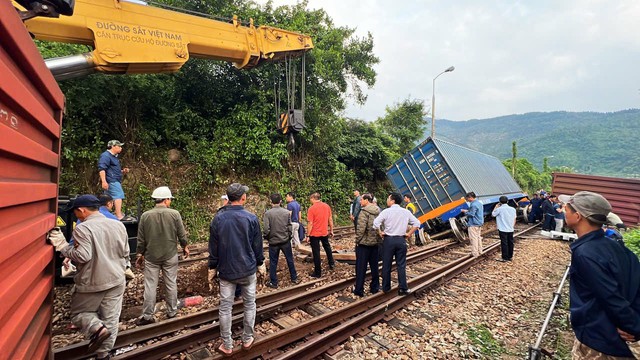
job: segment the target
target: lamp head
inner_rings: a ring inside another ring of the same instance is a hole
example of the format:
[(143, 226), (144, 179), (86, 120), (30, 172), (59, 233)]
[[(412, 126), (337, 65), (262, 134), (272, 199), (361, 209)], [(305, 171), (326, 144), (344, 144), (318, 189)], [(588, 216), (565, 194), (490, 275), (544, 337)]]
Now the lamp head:
[(444, 71), (446, 72), (451, 72), (455, 70), (455, 67), (453, 66), (451, 66)]

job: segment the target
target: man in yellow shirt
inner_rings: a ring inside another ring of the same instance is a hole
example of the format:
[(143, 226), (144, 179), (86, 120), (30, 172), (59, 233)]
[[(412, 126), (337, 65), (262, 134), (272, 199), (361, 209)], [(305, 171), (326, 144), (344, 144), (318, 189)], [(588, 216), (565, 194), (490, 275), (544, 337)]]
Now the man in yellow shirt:
[[(405, 208), (411, 212), (414, 216), (417, 210), (416, 205), (412, 203), (412, 195), (410, 194), (405, 194), (404, 197), (404, 201), (406, 204)], [(419, 230), (415, 230), (417, 231), (413, 234), (413, 238), (415, 239), (415, 245), (417, 246), (421, 246), (423, 245), (420, 239), (418, 232)], [(411, 243), (411, 237), (407, 240)]]

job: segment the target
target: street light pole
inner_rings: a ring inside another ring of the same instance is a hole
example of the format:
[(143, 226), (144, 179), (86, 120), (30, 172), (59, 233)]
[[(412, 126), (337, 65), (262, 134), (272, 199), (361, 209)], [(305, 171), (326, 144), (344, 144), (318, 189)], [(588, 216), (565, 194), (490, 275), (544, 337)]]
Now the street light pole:
[(432, 116), (431, 133), (431, 138), (434, 139), (435, 137), (435, 82), (438, 77), (443, 74), (447, 72), (451, 72), (455, 70), (454, 66), (451, 66), (436, 76), (433, 80), (432, 101), (431, 112)]

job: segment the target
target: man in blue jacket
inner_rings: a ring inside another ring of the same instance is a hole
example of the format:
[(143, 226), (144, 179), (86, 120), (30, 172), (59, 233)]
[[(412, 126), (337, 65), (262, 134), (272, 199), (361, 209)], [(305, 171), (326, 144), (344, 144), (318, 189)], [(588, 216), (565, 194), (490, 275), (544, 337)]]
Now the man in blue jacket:
[(481, 232), (484, 221), (484, 212), (482, 203), (477, 198), (475, 192), (470, 192), (465, 195), (466, 200), (469, 204), (469, 209), (463, 209), (462, 212), (467, 212), (467, 219), (469, 239), (470, 239), (471, 251), (473, 257), (480, 257), (483, 248), (482, 243), (482, 237)]
[(256, 270), (263, 276), (267, 273), (264, 263), (261, 227), (257, 216), (244, 209), (244, 204), (247, 198), (248, 187), (234, 182), (228, 187), (226, 192), (229, 202), (224, 211), (217, 213), (210, 226), (209, 253), (209, 268), (214, 269), (219, 278), (220, 298), (219, 312), (220, 326), (220, 331), (223, 342), (217, 350), (226, 356), (233, 354), (233, 341), (231, 336), (232, 316), (232, 309), (236, 287), (241, 284), (244, 307), (244, 330), (242, 336), (242, 347), (247, 350), (253, 345), (256, 310), (255, 294), (256, 290)]
[(571, 244), (572, 258), (570, 274), (570, 307), (572, 327), (576, 336), (572, 353), (573, 359), (591, 359), (634, 358), (626, 341), (634, 342), (640, 340), (640, 264), (637, 257), (622, 244), (605, 237), (602, 226), (607, 220), (607, 214), (612, 210), (609, 202), (599, 194), (582, 191), (571, 196), (563, 195), (558, 199), (566, 204), (566, 225), (576, 231), (578, 239)]

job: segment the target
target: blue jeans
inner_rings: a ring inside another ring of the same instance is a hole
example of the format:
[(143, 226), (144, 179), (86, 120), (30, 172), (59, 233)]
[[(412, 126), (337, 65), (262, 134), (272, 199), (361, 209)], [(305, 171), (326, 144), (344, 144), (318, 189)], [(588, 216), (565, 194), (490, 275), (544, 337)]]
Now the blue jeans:
[(256, 275), (255, 273), (247, 277), (233, 280), (228, 280), (220, 279), (219, 285), (220, 289), (220, 303), (219, 310), (220, 334), (226, 348), (229, 349), (233, 348), (233, 341), (231, 336), (232, 318), (232, 310), (236, 285), (242, 285), (242, 291), (243, 305), (244, 309), (242, 343), (247, 342), (253, 338), (256, 313), (256, 304), (255, 300), (256, 292)]
[(371, 278), (370, 291), (372, 294), (378, 292), (380, 288), (378, 266), (378, 245), (371, 246), (361, 245), (356, 245), (356, 263), (355, 267), (356, 275), (356, 279), (354, 291), (354, 294), (361, 296), (364, 294), (364, 285), (367, 268), (368, 265), (371, 270)]
[(397, 266), (398, 286), (399, 290), (408, 290), (408, 287), (406, 279), (406, 262), (407, 244), (404, 236), (391, 236), (385, 235), (383, 243), (383, 265), (382, 274), (383, 284), (382, 282), (384, 292), (390, 291), (391, 287), (391, 267), (394, 256)]
[(277, 268), (279, 256), (280, 251), (282, 251), (285, 257), (292, 281), (297, 280), (297, 273), (295, 267), (292, 249), (290, 240), (286, 242), (281, 244), (273, 245), (269, 244), (269, 255), (270, 265), (269, 269), (270, 277), (270, 282), (275, 285), (279, 284), (278, 283), (277, 274)]

